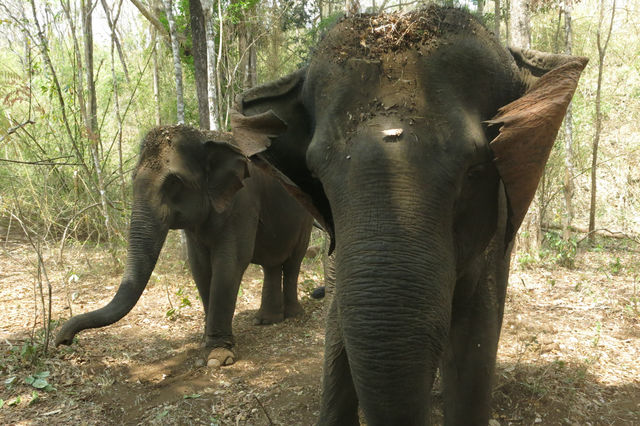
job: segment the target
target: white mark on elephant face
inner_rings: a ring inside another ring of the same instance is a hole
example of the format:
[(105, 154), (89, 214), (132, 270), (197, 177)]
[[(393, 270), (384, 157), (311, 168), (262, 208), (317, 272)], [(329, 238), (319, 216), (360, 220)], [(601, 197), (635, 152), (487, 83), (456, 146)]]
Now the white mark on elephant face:
[(403, 129), (399, 128), (396, 128), (392, 129), (387, 129), (382, 131), (383, 136), (383, 140), (386, 142), (394, 142), (398, 141), (401, 137), (403, 133)]

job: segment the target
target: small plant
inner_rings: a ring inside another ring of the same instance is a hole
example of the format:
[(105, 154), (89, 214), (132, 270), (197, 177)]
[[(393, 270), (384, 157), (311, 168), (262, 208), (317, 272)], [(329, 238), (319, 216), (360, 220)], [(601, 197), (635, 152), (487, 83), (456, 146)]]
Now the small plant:
[(526, 269), (530, 268), (534, 266), (536, 262), (536, 260), (534, 256), (527, 252), (523, 253), (518, 256), (518, 263), (520, 268), (522, 269)]
[(616, 257), (615, 261), (609, 263), (609, 267), (611, 272), (613, 275), (617, 275), (622, 271), (623, 267), (622, 263), (621, 262), (620, 257)]
[(592, 338), (592, 343), (593, 347), (597, 347), (598, 346), (601, 334), (601, 327), (602, 325), (600, 321), (597, 321), (595, 327), (595, 335), (593, 339)]
[(563, 239), (558, 233), (552, 232), (547, 232), (545, 235), (545, 241), (547, 248), (544, 252), (545, 257), (549, 258), (556, 264), (571, 269), (575, 268), (575, 262), (577, 255), (577, 241), (574, 236), (567, 240)]
[(179, 303), (177, 307), (174, 307), (169, 297), (168, 290), (167, 294), (170, 305), (170, 309), (168, 309), (165, 315), (170, 320), (175, 320), (182, 309), (188, 306), (192, 305), (190, 300), (184, 291), (184, 287), (179, 287), (175, 295), (179, 297)]
[(52, 385), (48, 383), (47, 379), (51, 373), (48, 371), (44, 371), (28, 376), (24, 379), (25, 383), (37, 389), (41, 389), (47, 391), (52, 391), (56, 389)]

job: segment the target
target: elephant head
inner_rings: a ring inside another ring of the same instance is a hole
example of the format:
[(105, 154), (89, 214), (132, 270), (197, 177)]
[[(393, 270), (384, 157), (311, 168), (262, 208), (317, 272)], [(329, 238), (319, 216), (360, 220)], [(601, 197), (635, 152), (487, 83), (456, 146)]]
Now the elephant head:
[(76, 333), (85, 329), (102, 327), (120, 320), (134, 307), (146, 286), (155, 265), (169, 229), (196, 229), (213, 214), (223, 214), (232, 201), (234, 195), (243, 185), (242, 181), (248, 176), (247, 159), (238, 149), (229, 143), (230, 135), (211, 132), (202, 132), (186, 126), (167, 126), (153, 128), (142, 141), (138, 163), (133, 174), (133, 198), (126, 265), (124, 275), (116, 294), (108, 304), (100, 309), (72, 317), (62, 327), (56, 338), (56, 345), (71, 344)]
[(368, 424), (427, 424), (429, 413), (429, 393), (438, 364), (444, 361), (446, 424), (487, 424), (489, 412), (490, 384), (502, 315), (510, 244), (533, 197), (554, 140), (581, 73), (587, 62), (584, 58), (505, 48), (469, 14), (458, 10), (434, 7), (406, 15), (359, 16), (342, 20), (319, 43), (308, 66), (276, 82), (250, 90), (239, 99), (237, 113), (232, 116), (232, 125), (245, 153), (274, 172), (330, 233), (336, 249), (336, 295), (328, 322), (321, 424), (357, 424), (357, 403), (362, 407)]

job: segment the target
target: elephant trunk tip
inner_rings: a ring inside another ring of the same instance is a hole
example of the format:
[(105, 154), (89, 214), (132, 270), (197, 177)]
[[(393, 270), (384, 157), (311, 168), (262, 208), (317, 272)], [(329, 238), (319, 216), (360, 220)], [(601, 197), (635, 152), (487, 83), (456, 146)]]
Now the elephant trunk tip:
[(76, 334), (73, 328), (73, 318), (67, 321), (62, 327), (56, 336), (55, 341), (55, 346), (58, 347), (61, 345), (71, 345)]

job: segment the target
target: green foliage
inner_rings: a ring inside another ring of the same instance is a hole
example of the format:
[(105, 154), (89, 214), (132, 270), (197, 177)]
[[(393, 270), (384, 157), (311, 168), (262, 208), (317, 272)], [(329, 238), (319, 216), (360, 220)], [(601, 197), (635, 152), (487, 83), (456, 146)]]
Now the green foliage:
[(563, 239), (557, 232), (547, 232), (544, 237), (543, 248), (540, 254), (542, 259), (547, 259), (560, 266), (568, 268), (574, 268), (577, 254), (577, 240), (574, 236), (567, 240)]
[(31, 386), (36, 389), (44, 390), (48, 392), (56, 390), (47, 380), (50, 375), (50, 371), (43, 371), (33, 375), (27, 376), (24, 380), (25, 383)]
[(179, 287), (176, 292), (176, 296), (180, 299), (178, 304), (176, 308), (172, 305), (170, 309), (168, 309), (164, 316), (170, 320), (176, 320), (179, 315), (180, 311), (186, 307), (191, 307), (191, 302), (187, 295), (186, 295), (183, 287)]

